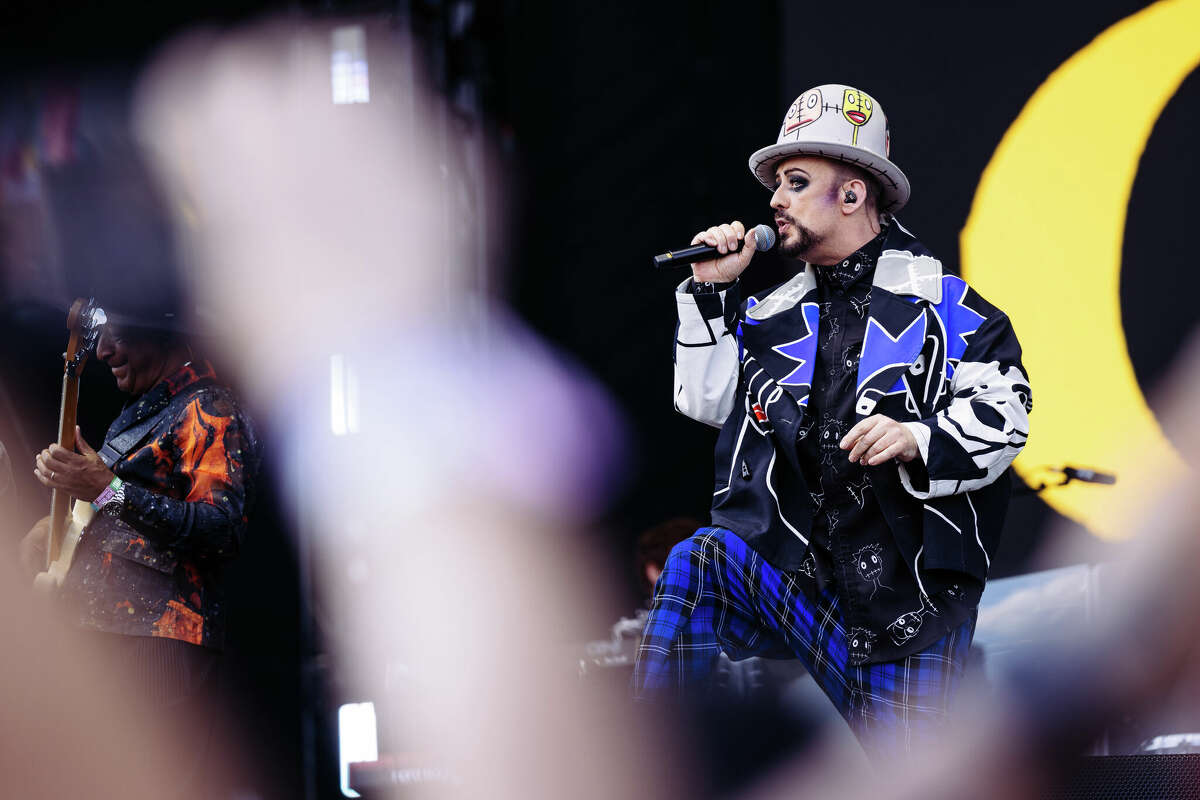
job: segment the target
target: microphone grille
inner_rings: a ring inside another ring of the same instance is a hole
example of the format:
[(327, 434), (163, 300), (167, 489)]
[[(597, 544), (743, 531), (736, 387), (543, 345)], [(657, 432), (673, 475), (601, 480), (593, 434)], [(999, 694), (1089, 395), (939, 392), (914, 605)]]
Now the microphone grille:
[(762, 251), (770, 250), (774, 245), (776, 241), (776, 234), (773, 228), (765, 224), (761, 224), (754, 227), (752, 232), (755, 237), (755, 242), (757, 250)]

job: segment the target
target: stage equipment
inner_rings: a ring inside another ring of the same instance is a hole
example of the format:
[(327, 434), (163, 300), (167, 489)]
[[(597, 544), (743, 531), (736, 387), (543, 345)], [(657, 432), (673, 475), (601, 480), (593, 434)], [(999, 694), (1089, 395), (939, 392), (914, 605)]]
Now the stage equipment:
[(1029, 474), (1036, 472), (1050, 472), (1062, 475), (1062, 479), (1053, 483), (1042, 481), (1034, 485), (1017, 481), (1013, 491), (1014, 495), (1022, 494), (1039, 493), (1050, 487), (1062, 486), (1074, 481), (1105, 485), (1115, 485), (1118, 477), (1114, 474), (1091, 469), (1065, 465), (1061, 467), (1044, 467), (1039, 470), (1031, 470)]

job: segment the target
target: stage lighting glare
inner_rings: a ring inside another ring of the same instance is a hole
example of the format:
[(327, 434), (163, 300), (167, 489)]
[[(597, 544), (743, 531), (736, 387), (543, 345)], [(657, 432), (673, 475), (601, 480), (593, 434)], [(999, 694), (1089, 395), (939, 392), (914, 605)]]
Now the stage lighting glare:
[(375, 709), (373, 702), (343, 704), (338, 710), (338, 734), (340, 785), (342, 794), (346, 797), (357, 798), (361, 795), (349, 787), (349, 764), (357, 762), (378, 761), (377, 733)]

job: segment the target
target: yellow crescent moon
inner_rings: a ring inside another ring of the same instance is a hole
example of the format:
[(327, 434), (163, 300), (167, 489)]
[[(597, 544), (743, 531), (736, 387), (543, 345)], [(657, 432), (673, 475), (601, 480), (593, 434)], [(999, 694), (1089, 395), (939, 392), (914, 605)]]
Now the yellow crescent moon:
[(1137, 383), (1124, 337), (1119, 296), (1122, 244), (1129, 198), (1139, 161), (1154, 124), (1181, 83), (1200, 64), (1200, 0), (1163, 0), (1113, 25), (1056, 70), (1034, 94), (1004, 137), (983, 174), (960, 242), (964, 277), (984, 296), (1008, 313), (1023, 347), (1034, 398), (1030, 440), (1014, 467), (1030, 483), (1035, 468), (1066, 463), (1117, 473), (1116, 486), (1074, 483), (1042, 493), (1048, 504), (1105, 538), (1123, 538), (1135, 533), (1122, 522), (1145, 496), (1145, 489), (1183, 471), (1183, 461), (1164, 436)]

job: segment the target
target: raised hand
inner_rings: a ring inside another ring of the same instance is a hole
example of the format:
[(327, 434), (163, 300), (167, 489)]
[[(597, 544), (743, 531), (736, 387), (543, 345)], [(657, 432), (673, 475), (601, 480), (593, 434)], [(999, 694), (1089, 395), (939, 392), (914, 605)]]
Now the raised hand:
[[(756, 242), (753, 236), (747, 238), (744, 225), (739, 221), (711, 227), (696, 234), (691, 241), (693, 245), (702, 243), (716, 248), (723, 255), (719, 258), (692, 264), (694, 280), (698, 282), (710, 282), (719, 283), (732, 282), (747, 268), (756, 250)], [(733, 252), (739, 242), (744, 240), (745, 244), (739, 252)]]

